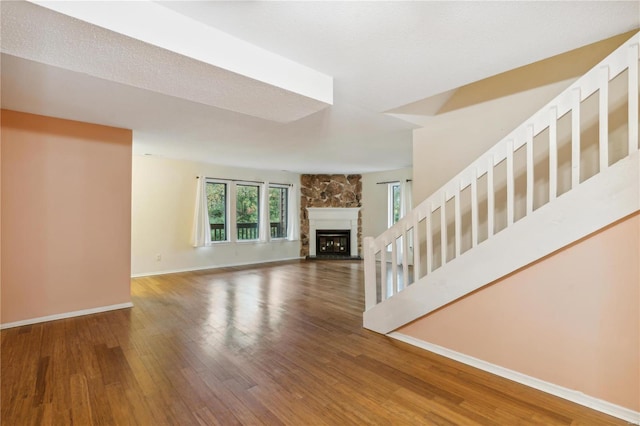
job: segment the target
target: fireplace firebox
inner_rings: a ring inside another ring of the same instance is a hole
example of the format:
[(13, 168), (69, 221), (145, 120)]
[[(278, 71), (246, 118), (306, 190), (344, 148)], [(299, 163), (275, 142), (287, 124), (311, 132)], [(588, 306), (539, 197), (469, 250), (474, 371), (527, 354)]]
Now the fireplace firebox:
[(350, 230), (316, 230), (316, 257), (350, 257)]

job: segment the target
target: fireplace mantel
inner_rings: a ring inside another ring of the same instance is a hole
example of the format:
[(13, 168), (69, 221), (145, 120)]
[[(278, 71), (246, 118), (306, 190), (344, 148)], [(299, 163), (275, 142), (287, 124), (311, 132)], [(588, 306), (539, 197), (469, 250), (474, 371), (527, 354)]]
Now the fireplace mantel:
[(333, 208), (328, 207), (324, 208), (307, 208), (309, 220), (309, 254), (311, 258), (317, 255), (315, 246), (316, 234), (316, 230), (350, 230), (350, 237), (351, 241), (350, 254), (353, 258), (358, 256), (358, 242), (357, 238), (358, 222), (358, 215), (360, 208)]

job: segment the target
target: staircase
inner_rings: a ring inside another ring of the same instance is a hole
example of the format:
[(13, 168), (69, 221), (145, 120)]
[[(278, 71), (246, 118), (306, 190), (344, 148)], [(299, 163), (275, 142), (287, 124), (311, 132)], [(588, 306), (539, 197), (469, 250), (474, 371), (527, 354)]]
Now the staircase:
[(385, 334), (530, 264), (604, 227), (640, 210), (640, 155), (638, 143), (638, 61), (640, 54), (640, 33), (629, 40), (432, 195), (422, 202), (392, 227), (376, 238), (366, 237), (363, 246), (365, 265), (365, 297), (364, 328)]

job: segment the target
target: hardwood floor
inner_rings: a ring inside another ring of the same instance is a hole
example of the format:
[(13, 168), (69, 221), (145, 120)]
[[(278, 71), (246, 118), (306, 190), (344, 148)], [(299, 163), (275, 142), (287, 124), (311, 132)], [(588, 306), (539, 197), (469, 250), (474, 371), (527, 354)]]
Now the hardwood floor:
[(1, 425), (129, 425), (200, 425), (355, 425), (491, 425), (542, 424), (621, 425), (625, 422), (362, 329), (362, 261), (298, 261), (255, 267), (233, 268), (132, 279), (133, 308), (5, 330), (1, 334)]

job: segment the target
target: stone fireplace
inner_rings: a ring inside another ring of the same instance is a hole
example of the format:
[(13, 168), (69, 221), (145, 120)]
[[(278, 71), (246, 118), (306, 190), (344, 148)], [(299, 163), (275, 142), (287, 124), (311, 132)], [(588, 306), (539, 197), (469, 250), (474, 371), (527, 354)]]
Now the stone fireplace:
[[(326, 210), (321, 215), (328, 212), (328, 209), (338, 210), (355, 209), (356, 221), (353, 225), (353, 213), (346, 219), (339, 217), (331, 219), (318, 219), (321, 220), (334, 220), (343, 221), (339, 227), (333, 227), (325, 222), (320, 228), (316, 226), (314, 230), (320, 229), (325, 230), (348, 230), (350, 240), (349, 255), (358, 256), (361, 251), (361, 212), (358, 211), (361, 206), (362, 183), (360, 175), (318, 174), (311, 175), (307, 174), (301, 176), (300, 223), (301, 250), (300, 254), (303, 257), (317, 254), (317, 247), (316, 234), (311, 235), (310, 209)], [(352, 226), (356, 226), (356, 234), (353, 236)]]
[(358, 247), (357, 243), (358, 233), (358, 218), (360, 207), (356, 208), (307, 208), (309, 223), (309, 257), (345, 257), (358, 258)]

